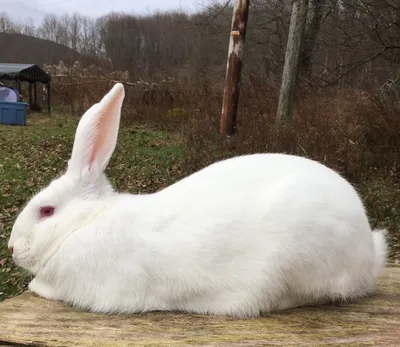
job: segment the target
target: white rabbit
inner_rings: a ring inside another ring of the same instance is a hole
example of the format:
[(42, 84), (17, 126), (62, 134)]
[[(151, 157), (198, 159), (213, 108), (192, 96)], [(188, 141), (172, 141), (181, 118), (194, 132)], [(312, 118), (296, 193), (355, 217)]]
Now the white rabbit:
[(42, 297), (65, 302), (88, 311), (110, 313), (131, 313), (158, 310), (175, 310), (203, 314), (226, 315), (238, 317), (254, 317), (260, 314), (302, 306), (329, 303), (338, 300), (356, 299), (372, 292), (386, 261), (387, 247), (383, 232), (371, 230), (362, 202), (353, 187), (336, 172), (312, 160), (284, 154), (257, 154), (233, 158), (213, 164), (154, 194), (142, 195), (119, 194), (112, 189), (104, 173), (116, 144), (124, 92), (123, 84), (116, 84), (100, 103), (94, 105), (83, 116), (78, 126), (67, 172), (34, 197), (21, 212), (14, 224), (9, 243), (15, 262), (36, 276), (29, 285), (30, 290)]

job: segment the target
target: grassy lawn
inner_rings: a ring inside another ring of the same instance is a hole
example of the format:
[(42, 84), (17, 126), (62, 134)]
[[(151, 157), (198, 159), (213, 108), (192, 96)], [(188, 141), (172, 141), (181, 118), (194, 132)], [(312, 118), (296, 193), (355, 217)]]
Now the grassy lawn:
[[(51, 118), (35, 115), (31, 115), (27, 127), (17, 127), (0, 125), (0, 301), (4, 300), (7, 296), (14, 295), (22, 291), (30, 280), (30, 275), (13, 265), (7, 248), (7, 244), (11, 229), (17, 214), (30, 196), (46, 185), (54, 178), (63, 172), (69, 159), (76, 127), (78, 120), (55, 115)], [(153, 192), (171, 183), (181, 175), (179, 160), (182, 155), (178, 137), (160, 132), (147, 130), (143, 128), (126, 127), (121, 129), (116, 150), (108, 168), (107, 172), (114, 186), (122, 191), (134, 193)]]

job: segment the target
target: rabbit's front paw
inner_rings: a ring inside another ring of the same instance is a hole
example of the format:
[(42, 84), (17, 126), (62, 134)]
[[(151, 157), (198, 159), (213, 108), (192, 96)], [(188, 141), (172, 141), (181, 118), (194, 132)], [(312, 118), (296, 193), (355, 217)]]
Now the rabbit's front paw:
[(53, 290), (46, 284), (36, 278), (34, 278), (29, 284), (28, 286), (29, 290), (38, 295), (46, 299), (52, 300), (56, 300)]

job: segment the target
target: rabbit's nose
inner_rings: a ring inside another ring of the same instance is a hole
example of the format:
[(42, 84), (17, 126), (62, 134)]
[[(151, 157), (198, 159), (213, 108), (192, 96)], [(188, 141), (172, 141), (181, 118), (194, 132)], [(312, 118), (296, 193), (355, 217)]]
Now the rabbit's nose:
[(9, 249), (11, 254), (15, 253), (14, 252), (14, 247), (10, 247)]

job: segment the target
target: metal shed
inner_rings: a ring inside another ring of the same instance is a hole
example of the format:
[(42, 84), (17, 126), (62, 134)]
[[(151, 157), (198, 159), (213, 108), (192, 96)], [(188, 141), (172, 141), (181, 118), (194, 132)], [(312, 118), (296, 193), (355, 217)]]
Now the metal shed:
[[(51, 90), (50, 86), (51, 82), (51, 76), (47, 73), (41, 68), (37, 65), (33, 64), (20, 64), (4, 63), (0, 63), (0, 81), (3, 80), (15, 81), (16, 87), (20, 93), (21, 82), (29, 82), (29, 105), (32, 110), (37, 104), (37, 82), (41, 83), (46, 85), (47, 97), (47, 104), (48, 112), (51, 113)], [(33, 96), (32, 93), (32, 87), (33, 89)]]

